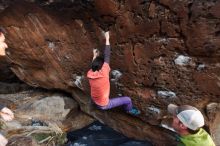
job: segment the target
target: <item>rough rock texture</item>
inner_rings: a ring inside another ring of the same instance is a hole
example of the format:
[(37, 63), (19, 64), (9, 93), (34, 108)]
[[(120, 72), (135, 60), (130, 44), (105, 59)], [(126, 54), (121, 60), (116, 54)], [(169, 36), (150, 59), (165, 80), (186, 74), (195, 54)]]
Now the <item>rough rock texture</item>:
[(219, 125), (220, 117), (220, 104), (218, 103), (211, 103), (206, 106), (206, 111), (208, 118), (210, 122), (209, 123), (210, 130), (212, 133), (212, 135), (214, 138), (217, 146), (218, 145), (220, 144), (220, 135), (219, 137), (220, 129), (220, 123)]
[[(0, 94), (14, 93), (25, 90), (31, 89), (33, 88), (24, 83), (19, 83), (19, 81), (16, 77), (16, 81), (17, 82), (13, 83), (0, 82)], [(11, 81), (11, 78), (10, 79)]]
[(40, 146), (35, 140), (30, 137), (16, 137), (12, 139), (11, 139), (8, 144), (8, 146)]
[(49, 92), (44, 90), (38, 89), (33, 90), (29, 90), (15, 93), (11, 94), (0, 94), (0, 103), (3, 104), (13, 110), (15, 114), (15, 118), (13, 121), (7, 122), (0, 120), (0, 125), (1, 131), (9, 140), (9, 145), (13, 146), (16, 145), (26, 146), (27, 145), (32, 146), (36, 146), (38, 145), (43, 146), (47, 144), (49, 145), (53, 145), (53, 143), (60, 144), (62, 139), (65, 143), (65, 132), (80, 129), (88, 125), (94, 121), (94, 119), (79, 110), (78, 105), (72, 98), (64, 94), (53, 91), (54, 92)]
[[(7, 42), (9, 46), (7, 50), (7, 57), (9, 58), (13, 72), (23, 81), (32, 86), (38, 86), (50, 89), (61, 89), (72, 93), (81, 106), (82, 110), (105, 122), (115, 129), (129, 136), (144, 139), (150, 139), (158, 145), (169, 144), (172, 139), (167, 137), (167, 131), (158, 127), (166, 114), (166, 107), (168, 103), (186, 104), (190, 104), (198, 107), (207, 117), (206, 106), (211, 102), (219, 103), (220, 89), (220, 15), (219, 9), (220, 1), (214, 1), (196, 0), (192, 1), (186, 0), (179, 1), (173, 0), (162, 0), (156, 1), (134, 0), (130, 1), (116, 0), (111, 0), (105, 1), (101, 0), (85, 1), (81, 1), (66, 1), (62, 3), (59, 1), (52, 1), (28, 3), (19, 2), (10, 4), (0, 15), (0, 25), (4, 26), (7, 32)], [(142, 111), (142, 115), (137, 118), (133, 118), (117, 111), (106, 112), (102, 112), (95, 110), (89, 110), (89, 89), (85, 76), (90, 64), (92, 57), (92, 48), (98, 47), (101, 48), (104, 42), (101, 33), (101, 29), (107, 29), (108, 27), (111, 32), (112, 55), (111, 64), (111, 69), (120, 71), (122, 75), (120, 79), (114, 76), (112, 80), (112, 96), (119, 94), (130, 96), (137, 107)], [(219, 113), (214, 119), (206, 117), (206, 123), (214, 129), (219, 127)], [(214, 132), (214, 137), (219, 137), (218, 133)], [(220, 111), (216, 109), (216, 113)], [(218, 144), (220, 143), (215, 139)]]

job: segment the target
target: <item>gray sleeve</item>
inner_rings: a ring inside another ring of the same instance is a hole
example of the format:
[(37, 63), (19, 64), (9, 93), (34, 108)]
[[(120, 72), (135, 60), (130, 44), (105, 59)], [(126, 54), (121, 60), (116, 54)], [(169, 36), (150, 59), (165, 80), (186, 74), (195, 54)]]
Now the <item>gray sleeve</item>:
[(0, 104), (0, 110), (2, 110), (5, 106)]
[(105, 47), (104, 54), (104, 62), (108, 63), (109, 65), (110, 61), (110, 52), (111, 50), (110, 45), (106, 45)]

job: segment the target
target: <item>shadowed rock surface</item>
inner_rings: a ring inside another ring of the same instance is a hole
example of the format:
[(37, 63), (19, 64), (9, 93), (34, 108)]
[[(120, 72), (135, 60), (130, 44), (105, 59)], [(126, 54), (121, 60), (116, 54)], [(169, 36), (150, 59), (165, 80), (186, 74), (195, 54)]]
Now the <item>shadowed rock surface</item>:
[(27, 90), (9, 94), (0, 94), (0, 102), (14, 111), (15, 117), (13, 121), (7, 122), (0, 120), (0, 124), (1, 132), (9, 141), (8, 146), (46, 146), (63, 145), (66, 141), (66, 132), (74, 130), (80, 129), (88, 125), (95, 120), (81, 111), (80, 110), (78, 105), (72, 98), (65, 94), (57, 91), (49, 91), (40, 89), (36, 89), (32, 90)]
[(100, 123), (100, 122), (95, 121), (95, 122), (87, 126), (82, 129), (71, 132), (67, 134), (67, 137), (69, 141), (66, 146), (74, 146), (78, 145), (81, 146), (85, 145), (94, 146), (152, 146), (152, 144), (146, 141), (138, 141), (133, 139), (129, 139), (119, 133), (118, 133), (109, 127)]
[[(161, 125), (167, 116), (166, 107), (169, 103), (184, 104), (188, 104), (193, 105), (200, 109), (206, 117), (206, 122), (209, 127), (217, 144), (220, 144), (219, 139), (219, 122), (220, 70), (220, 39), (219, 35), (220, 27), (220, 22), (219, 1), (206, 1), (202, 0), (187, 1), (165, 0), (153, 1), (139, 0), (125, 1), (121, 0), (63, 1), (31, 1), (32, 3), (24, 2), (4, 1), (0, 19), (0, 25), (4, 27), (7, 33), (6, 38), (9, 47), (7, 50), (7, 58), (10, 63), (11, 69), (21, 80), (34, 87), (41, 87), (49, 89), (60, 89), (71, 93), (80, 105), (81, 109), (104, 123), (128, 136), (143, 139), (149, 139), (158, 145), (170, 145), (173, 141), (172, 137), (166, 129), (161, 128)], [(102, 112), (90, 107), (88, 82), (85, 77), (92, 59), (92, 48), (98, 48), (102, 49), (104, 42), (101, 33), (102, 29), (110, 29), (112, 50), (111, 68), (118, 71), (122, 74), (119, 79), (112, 74), (112, 97), (119, 95), (127, 95), (131, 97), (134, 103), (142, 112), (141, 116), (137, 118), (131, 117), (117, 109), (112, 111)]]
[(19, 80), (16, 76), (10, 69), (10, 65), (5, 56), (0, 56), (0, 73), (1, 71), (0, 78), (0, 82), (5, 82), (10, 83), (15, 82), (19, 82)]

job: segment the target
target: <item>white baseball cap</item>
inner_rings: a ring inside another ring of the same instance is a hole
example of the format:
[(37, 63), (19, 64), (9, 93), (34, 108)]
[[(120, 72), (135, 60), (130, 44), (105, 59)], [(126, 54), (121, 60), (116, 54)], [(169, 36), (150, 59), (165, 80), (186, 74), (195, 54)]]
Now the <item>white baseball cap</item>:
[(168, 112), (172, 114), (173, 115), (177, 116), (180, 121), (187, 127), (190, 129), (195, 130), (199, 129), (199, 128), (204, 126), (204, 118), (202, 114), (197, 108), (187, 105), (178, 106), (173, 104), (169, 104), (168, 107)]

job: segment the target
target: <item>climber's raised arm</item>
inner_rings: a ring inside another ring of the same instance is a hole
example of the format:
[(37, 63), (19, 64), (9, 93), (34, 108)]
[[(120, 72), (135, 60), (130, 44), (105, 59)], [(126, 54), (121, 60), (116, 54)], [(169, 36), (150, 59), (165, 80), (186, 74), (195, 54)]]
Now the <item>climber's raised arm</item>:
[(107, 32), (105, 32), (105, 35), (104, 33), (106, 42), (105, 44), (104, 57), (104, 62), (108, 63), (109, 65), (110, 61), (110, 50), (111, 52), (109, 37), (109, 31)]

